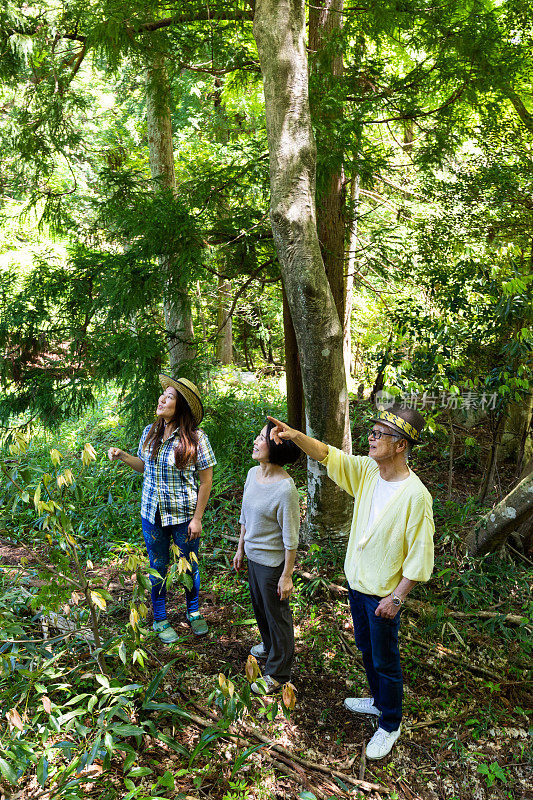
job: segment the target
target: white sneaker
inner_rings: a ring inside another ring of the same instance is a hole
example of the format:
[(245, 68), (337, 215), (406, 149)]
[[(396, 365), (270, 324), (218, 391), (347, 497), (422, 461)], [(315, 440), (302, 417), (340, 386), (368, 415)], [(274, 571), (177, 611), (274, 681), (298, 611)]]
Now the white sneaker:
[(268, 655), (268, 651), (265, 648), (263, 642), (259, 643), (251, 648), (250, 653), (252, 655), (256, 658), (263, 659), (267, 659)]
[(388, 732), (379, 727), (369, 742), (366, 749), (366, 757), (371, 760), (377, 760), (382, 758), (389, 754), (392, 748), (399, 736), (401, 731), (401, 724), (396, 731)]
[(262, 695), (269, 695), (275, 693), (280, 688), (281, 684), (270, 675), (266, 674), (256, 682), (252, 683), (250, 688), (255, 694)]
[(353, 713), (380, 716), (380, 711), (374, 704), (374, 698), (355, 698), (349, 697), (344, 700), (344, 707)]

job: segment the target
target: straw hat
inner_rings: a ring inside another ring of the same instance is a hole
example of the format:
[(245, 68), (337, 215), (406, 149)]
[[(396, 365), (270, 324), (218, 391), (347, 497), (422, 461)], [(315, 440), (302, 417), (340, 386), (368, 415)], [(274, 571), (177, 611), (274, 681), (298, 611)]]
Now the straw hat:
[(191, 411), (197, 425), (201, 424), (204, 414), (204, 410), (198, 388), (192, 382), (185, 378), (174, 379), (165, 374), (160, 374), (159, 379), (164, 391), (170, 386), (176, 389), (179, 394), (185, 399)]
[(420, 413), (413, 409), (403, 409), (396, 406), (388, 410), (381, 410), (371, 419), (371, 423), (380, 422), (384, 423), (400, 434), (408, 439), (413, 443), (418, 443), (420, 440), (420, 434), (425, 424), (425, 420)]

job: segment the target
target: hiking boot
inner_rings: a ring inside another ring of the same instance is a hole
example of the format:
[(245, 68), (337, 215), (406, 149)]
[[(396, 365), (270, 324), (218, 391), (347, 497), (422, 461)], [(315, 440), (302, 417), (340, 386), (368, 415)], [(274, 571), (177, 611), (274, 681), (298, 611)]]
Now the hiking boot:
[(202, 615), (198, 612), (194, 612), (187, 615), (187, 620), (190, 626), (193, 633), (199, 636), (204, 635), (208, 633), (208, 626), (205, 620)]
[(353, 713), (380, 716), (380, 711), (374, 704), (374, 698), (355, 698), (349, 697), (344, 700), (344, 707)]
[(260, 678), (255, 682), (251, 684), (251, 689), (255, 694), (262, 695), (269, 695), (274, 693), (281, 688), (281, 684), (271, 676), (267, 674)]
[(268, 655), (268, 652), (264, 646), (263, 642), (260, 642), (259, 644), (252, 646), (250, 650), (250, 654), (252, 655), (257, 659), (267, 659)]
[(383, 758), (388, 755), (399, 736), (401, 731), (401, 725), (396, 731), (388, 732), (379, 727), (369, 742), (366, 749), (366, 757), (370, 760), (377, 760)]
[(166, 644), (171, 644), (179, 641), (180, 637), (173, 627), (169, 624), (167, 619), (159, 621), (154, 621), (153, 626), (153, 630), (157, 633), (159, 638)]

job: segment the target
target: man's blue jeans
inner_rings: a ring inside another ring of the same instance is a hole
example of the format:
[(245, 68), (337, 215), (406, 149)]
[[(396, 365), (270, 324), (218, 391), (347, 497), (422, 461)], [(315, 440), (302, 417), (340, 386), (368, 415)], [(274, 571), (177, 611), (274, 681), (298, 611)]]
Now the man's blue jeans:
[(401, 722), (402, 712), (403, 683), (398, 642), (398, 633), (400, 621), (400, 610), (392, 621), (375, 615), (375, 611), (381, 598), (364, 594), (349, 588), (349, 599), (357, 647), (361, 651), (363, 662), (375, 705), (380, 710), (379, 727), (389, 732), (397, 730)]
[(163, 580), (150, 575), (150, 580), (152, 585), (151, 596), (153, 608), (154, 621), (160, 621), (166, 618), (166, 597), (167, 591), (165, 579), (170, 561), (170, 547), (171, 539), (179, 548), (181, 553), (189, 562), (192, 568), (193, 585), (191, 590), (185, 589), (187, 612), (190, 614), (199, 610), (199, 601), (200, 576), (197, 562), (189, 557), (191, 553), (198, 555), (198, 551), (200, 539), (187, 540), (189, 522), (175, 525), (162, 526), (158, 507), (153, 524), (141, 516), (143, 534), (149, 557), (150, 567), (158, 572)]

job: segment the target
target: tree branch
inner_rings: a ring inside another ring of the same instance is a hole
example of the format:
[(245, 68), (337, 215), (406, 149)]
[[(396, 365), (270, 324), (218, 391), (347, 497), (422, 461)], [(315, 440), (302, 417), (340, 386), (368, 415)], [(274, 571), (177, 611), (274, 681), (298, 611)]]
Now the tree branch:
[(392, 117), (376, 120), (361, 120), (362, 124), (382, 124), (393, 121), (412, 120), (433, 115), (443, 110), (460, 98), (467, 86), (470, 78), (471, 71), (461, 86), (457, 88), (443, 104), (435, 108), (428, 111), (412, 112), (402, 114)]

